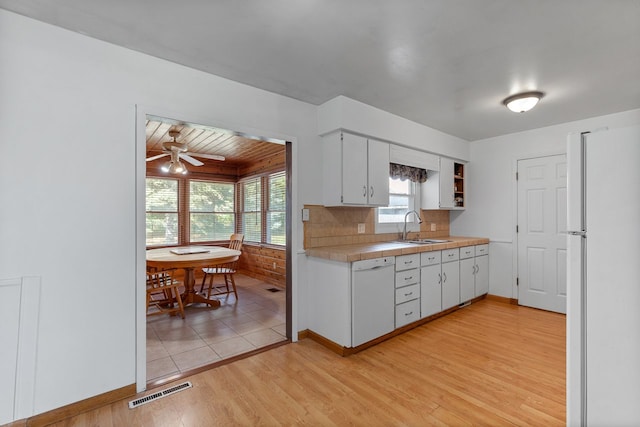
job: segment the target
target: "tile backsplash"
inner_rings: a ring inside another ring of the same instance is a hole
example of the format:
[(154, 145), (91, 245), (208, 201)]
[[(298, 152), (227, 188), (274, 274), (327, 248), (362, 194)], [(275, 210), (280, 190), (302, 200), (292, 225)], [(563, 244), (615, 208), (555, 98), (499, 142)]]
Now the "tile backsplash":
[[(309, 221), (304, 222), (304, 248), (310, 248), (339, 245), (365, 243), (373, 243), (401, 239), (400, 233), (393, 233), (375, 234), (375, 208), (343, 207), (326, 207), (319, 205), (305, 205), (304, 209), (309, 209)], [(423, 220), (420, 231), (408, 233), (410, 238), (436, 238), (449, 236), (449, 211), (443, 210), (421, 210), (420, 213)], [(358, 233), (358, 224), (365, 224), (365, 233)], [(431, 231), (431, 224), (435, 224), (436, 231)]]

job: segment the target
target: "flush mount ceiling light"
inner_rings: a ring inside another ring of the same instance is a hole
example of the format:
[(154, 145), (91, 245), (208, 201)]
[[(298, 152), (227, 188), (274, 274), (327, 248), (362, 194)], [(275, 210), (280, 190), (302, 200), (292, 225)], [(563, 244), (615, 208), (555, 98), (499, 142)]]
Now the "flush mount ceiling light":
[(503, 100), (503, 104), (512, 111), (519, 113), (525, 112), (531, 110), (539, 101), (544, 95), (544, 93), (539, 91), (531, 91), (513, 95), (508, 97)]

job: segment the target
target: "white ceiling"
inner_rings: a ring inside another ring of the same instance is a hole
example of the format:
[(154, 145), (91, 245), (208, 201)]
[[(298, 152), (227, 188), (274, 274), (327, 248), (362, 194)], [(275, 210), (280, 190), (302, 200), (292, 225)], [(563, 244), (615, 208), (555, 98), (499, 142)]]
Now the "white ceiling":
[[(317, 105), (341, 94), (469, 141), (600, 115), (640, 108), (640, 0), (623, 0), (260, 0), (228, 1), (216, 0), (0, 0), (1, 8), (184, 65)], [(517, 92), (536, 89), (548, 94), (534, 110), (523, 114), (510, 113), (501, 103), (502, 99)]]

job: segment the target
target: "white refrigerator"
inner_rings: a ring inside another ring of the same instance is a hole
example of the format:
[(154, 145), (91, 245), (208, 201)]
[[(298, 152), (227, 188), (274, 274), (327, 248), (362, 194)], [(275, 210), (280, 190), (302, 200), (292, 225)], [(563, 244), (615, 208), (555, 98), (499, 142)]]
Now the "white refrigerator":
[(567, 425), (572, 426), (640, 426), (640, 126), (635, 126), (569, 135), (567, 151), (568, 171), (568, 223), (567, 356)]

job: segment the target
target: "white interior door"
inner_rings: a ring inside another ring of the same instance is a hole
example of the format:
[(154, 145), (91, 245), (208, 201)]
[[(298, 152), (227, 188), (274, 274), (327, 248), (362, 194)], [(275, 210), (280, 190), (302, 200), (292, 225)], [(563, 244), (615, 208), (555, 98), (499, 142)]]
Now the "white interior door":
[(518, 255), (518, 304), (566, 314), (566, 292), (567, 238), (566, 232), (567, 178), (566, 155), (559, 155), (528, 159), (518, 161), (517, 201), (518, 231), (517, 237)]

